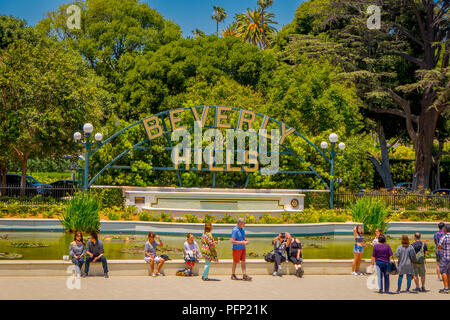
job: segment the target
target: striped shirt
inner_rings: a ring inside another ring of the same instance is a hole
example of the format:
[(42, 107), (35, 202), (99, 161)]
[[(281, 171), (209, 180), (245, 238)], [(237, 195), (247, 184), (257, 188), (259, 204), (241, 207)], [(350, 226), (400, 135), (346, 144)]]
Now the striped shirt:
[(440, 245), (443, 249), (442, 250), (443, 257), (450, 260), (450, 233), (446, 233), (441, 239), (439, 243), (439, 247)]

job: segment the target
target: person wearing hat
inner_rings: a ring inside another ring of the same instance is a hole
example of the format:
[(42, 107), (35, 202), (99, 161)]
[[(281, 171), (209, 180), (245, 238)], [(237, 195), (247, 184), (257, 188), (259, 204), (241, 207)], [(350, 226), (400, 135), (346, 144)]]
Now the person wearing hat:
[(286, 247), (286, 234), (281, 232), (278, 236), (273, 239), (272, 243), (274, 246), (274, 269), (273, 276), (282, 276), (278, 273), (280, 272), (282, 268), (281, 263), (286, 261), (286, 255), (285, 257)]

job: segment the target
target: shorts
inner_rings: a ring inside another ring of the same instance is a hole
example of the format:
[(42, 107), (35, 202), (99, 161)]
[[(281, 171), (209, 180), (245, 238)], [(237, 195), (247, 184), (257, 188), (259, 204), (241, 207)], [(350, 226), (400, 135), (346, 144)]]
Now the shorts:
[(195, 266), (196, 260), (195, 258), (185, 258), (186, 266), (190, 268)]
[(425, 263), (413, 263), (414, 269), (414, 276), (417, 277), (417, 276), (424, 277), (426, 272), (425, 267)]
[(296, 257), (292, 256), (290, 258), (289, 256), (289, 261), (290, 261), (294, 264), (296, 265), (301, 264), (303, 260), (302, 260), (301, 256), (298, 260)]
[(355, 244), (353, 250), (354, 253), (363, 253), (363, 246)]
[(441, 261), (442, 257), (442, 256), (439, 251), (438, 253), (437, 251), (436, 256), (436, 262), (439, 263)]
[[(159, 263), (159, 262), (162, 258), (158, 256), (157, 256), (155, 257), (154, 258), (154, 263)], [(150, 261), (150, 257), (144, 257), (145, 262), (149, 263)]]
[(439, 267), (440, 267), (440, 273), (443, 274), (450, 274), (450, 258), (446, 258), (442, 256)]
[(245, 262), (246, 253), (246, 249), (232, 249), (233, 257), (233, 262), (238, 263), (242, 261), (243, 262)]

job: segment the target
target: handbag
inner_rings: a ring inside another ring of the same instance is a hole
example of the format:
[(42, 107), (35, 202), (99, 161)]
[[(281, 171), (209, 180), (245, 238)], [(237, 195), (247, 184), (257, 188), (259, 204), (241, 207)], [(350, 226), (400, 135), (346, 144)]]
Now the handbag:
[(266, 252), (264, 259), (267, 262), (274, 262), (274, 252), (272, 251), (267, 253)]
[(393, 261), (389, 263), (388, 268), (388, 273), (391, 275), (397, 275), (398, 273), (398, 271), (397, 266), (394, 259), (393, 260)]

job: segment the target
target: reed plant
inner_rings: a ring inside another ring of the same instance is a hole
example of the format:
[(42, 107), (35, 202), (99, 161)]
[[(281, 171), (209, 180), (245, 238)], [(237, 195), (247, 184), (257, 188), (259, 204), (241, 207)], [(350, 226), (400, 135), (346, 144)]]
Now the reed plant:
[(386, 220), (389, 214), (389, 211), (382, 202), (376, 199), (362, 198), (357, 200), (351, 209), (352, 217), (353, 222), (359, 222), (364, 224), (364, 232), (370, 234), (374, 233), (377, 228), (381, 228), (384, 231), (386, 231), (387, 224)]
[(61, 223), (68, 232), (72, 232), (79, 231), (87, 233), (96, 232), (100, 231), (100, 218), (99, 213), (101, 205), (100, 202), (94, 194), (79, 192), (74, 195), (72, 199), (68, 203), (66, 209), (62, 214)]

